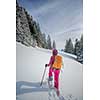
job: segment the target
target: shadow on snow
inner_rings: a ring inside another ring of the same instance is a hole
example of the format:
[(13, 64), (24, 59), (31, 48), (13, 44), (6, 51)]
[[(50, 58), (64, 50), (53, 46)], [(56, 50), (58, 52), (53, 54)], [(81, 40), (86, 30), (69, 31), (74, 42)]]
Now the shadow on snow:
[[(16, 95), (20, 95), (25, 93), (38, 92), (42, 92), (40, 91), (45, 92), (49, 91), (48, 90), (48, 88), (47, 87), (43, 88), (45, 87), (40, 87), (40, 82), (35, 82), (37, 83), (31, 82), (21, 81), (17, 81), (19, 82), (16, 82)], [(44, 86), (46, 83), (43, 83)], [(26, 86), (26, 87), (25, 88), (25, 86)]]

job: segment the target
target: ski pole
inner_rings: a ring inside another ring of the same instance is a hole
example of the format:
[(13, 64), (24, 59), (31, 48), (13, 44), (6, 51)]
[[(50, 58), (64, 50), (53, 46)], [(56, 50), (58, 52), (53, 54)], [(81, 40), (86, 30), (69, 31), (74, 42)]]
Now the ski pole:
[(45, 66), (44, 72), (42, 78), (40, 85), (41, 87), (43, 82), (43, 81), (46, 70), (46, 68)]

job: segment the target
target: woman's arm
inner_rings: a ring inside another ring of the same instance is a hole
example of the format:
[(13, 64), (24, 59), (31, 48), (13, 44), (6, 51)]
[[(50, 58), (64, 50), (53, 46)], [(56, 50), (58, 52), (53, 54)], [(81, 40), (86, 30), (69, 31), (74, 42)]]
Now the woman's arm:
[(52, 65), (53, 59), (52, 55), (49, 62), (49, 64), (47, 64), (48, 66)]

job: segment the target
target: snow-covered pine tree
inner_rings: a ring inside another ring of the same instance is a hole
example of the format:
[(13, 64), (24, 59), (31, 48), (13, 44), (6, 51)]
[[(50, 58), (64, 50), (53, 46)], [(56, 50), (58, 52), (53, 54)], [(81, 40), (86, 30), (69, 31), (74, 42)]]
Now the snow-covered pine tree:
[(66, 42), (64, 52), (67, 52), (67, 48), (68, 40), (66, 40)]
[(73, 54), (73, 44), (71, 38), (68, 39), (70, 40), (66, 40), (65, 51), (64, 49), (65, 52)]
[(83, 63), (83, 36), (82, 34), (80, 41), (80, 48), (77, 56), (77, 60), (82, 63)]
[(47, 49), (52, 49), (51, 44), (51, 40), (50, 35), (48, 35), (47, 40)]
[(75, 41), (74, 54), (77, 55), (79, 51), (80, 47), (80, 42), (77, 38)]
[(36, 46), (40, 47), (44, 47), (44, 42), (41, 30), (40, 29), (39, 23), (35, 21), (31, 15), (30, 15), (26, 9), (20, 6), (19, 5), (17, 1), (16, 2), (16, 40), (17, 42), (21, 42), (23, 44), (27, 46), (31, 46), (35, 47)]
[(47, 48), (47, 45), (46, 36), (43, 32), (42, 37), (43, 45), (42, 46), (43, 48)]
[(51, 47), (56, 48), (56, 44), (54, 39), (53, 42), (53, 46)]
[(83, 51), (83, 35), (81, 35), (80, 43), (80, 47)]
[[(37, 42), (37, 46), (42, 47), (43, 43), (42, 39), (43, 41), (42, 37), (42, 33), (40, 29), (39, 23), (38, 23), (34, 21), (33, 27), (34, 31), (33, 33), (35, 38)], [(35, 33), (37, 34), (34, 34)]]
[(77, 57), (77, 60), (82, 63), (83, 63), (83, 35), (82, 35), (80, 40), (76, 39), (75, 44), (74, 53)]

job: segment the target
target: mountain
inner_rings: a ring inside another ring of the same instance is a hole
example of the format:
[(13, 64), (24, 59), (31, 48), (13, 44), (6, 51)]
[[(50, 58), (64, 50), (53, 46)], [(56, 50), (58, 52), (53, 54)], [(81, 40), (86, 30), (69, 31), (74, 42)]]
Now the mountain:
[(42, 47), (43, 47), (43, 43), (44, 43), (42, 36), (43, 38), (42, 34), (43, 35), (41, 32), (39, 25), (35, 20), (33, 20), (32, 16), (29, 14), (28, 13), (25, 8), (24, 8), (20, 6), (19, 5), (17, 1), (16, 3), (16, 40), (17, 42), (21, 42), (23, 44), (27, 46), (33, 46), (33, 47), (37, 45), (37, 46)]

